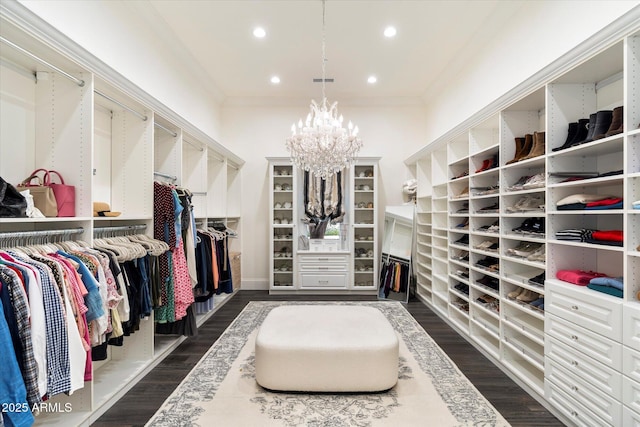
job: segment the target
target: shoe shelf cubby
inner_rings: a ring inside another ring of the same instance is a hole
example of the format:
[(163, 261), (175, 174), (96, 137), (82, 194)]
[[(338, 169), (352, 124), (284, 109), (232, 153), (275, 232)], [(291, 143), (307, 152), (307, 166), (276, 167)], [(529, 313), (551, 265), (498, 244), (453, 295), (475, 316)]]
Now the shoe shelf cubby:
[[(596, 371), (587, 369), (578, 375), (572, 372), (570, 359), (562, 360), (560, 354), (569, 355), (569, 343), (550, 338), (546, 323), (549, 317), (600, 335), (591, 317), (611, 303), (621, 306), (630, 319), (640, 318), (640, 208), (640, 199), (640, 27), (610, 41), (557, 74), (549, 74), (542, 84), (482, 119), (471, 120), (433, 142), (407, 160), (407, 164), (417, 163), (418, 189), (424, 185), (432, 188), (430, 204), (424, 203), (422, 211), (431, 213), (432, 227), (433, 295), (421, 298), (510, 375), (520, 380), (530, 393), (542, 401), (568, 424), (578, 418), (589, 424), (605, 424), (624, 419), (640, 420), (640, 409), (629, 396), (640, 391), (640, 376), (616, 367), (613, 371), (619, 381), (612, 389), (610, 415), (583, 402), (593, 399), (572, 391), (572, 387), (593, 391), (593, 395), (604, 396)], [(570, 285), (555, 278), (558, 270), (598, 271), (612, 277), (624, 277), (624, 297), (618, 298), (581, 286)], [(620, 338), (608, 337), (620, 348), (617, 358), (636, 356), (640, 350), (640, 329)], [(579, 205), (564, 206), (579, 195), (610, 199), (611, 208), (589, 209)], [(567, 293), (567, 312), (547, 303), (559, 289)], [(571, 298), (580, 297), (589, 302), (589, 310), (572, 314)], [(610, 231), (611, 242), (599, 242), (589, 238), (589, 230)], [(602, 318), (601, 323), (616, 324), (612, 318)], [(591, 364), (588, 350), (580, 357)], [(576, 238), (572, 236), (573, 230), (586, 230)], [(430, 165), (430, 174), (418, 165)], [(622, 198), (621, 207), (614, 202)]]

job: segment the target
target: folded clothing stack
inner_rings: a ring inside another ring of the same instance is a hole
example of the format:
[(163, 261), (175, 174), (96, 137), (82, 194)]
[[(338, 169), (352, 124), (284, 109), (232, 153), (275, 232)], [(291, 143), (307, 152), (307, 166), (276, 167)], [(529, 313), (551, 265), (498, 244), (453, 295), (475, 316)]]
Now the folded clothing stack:
[(623, 297), (623, 278), (619, 277), (613, 278), (601, 273), (590, 271), (586, 271), (575, 269), (573, 270), (561, 270), (557, 271), (556, 276), (558, 279), (566, 282), (582, 286), (586, 286), (591, 289), (621, 298)]
[(566, 229), (556, 232), (556, 237), (558, 240), (582, 242), (613, 246), (623, 246), (623, 230), (603, 230), (581, 229)]
[(618, 277), (614, 278), (610, 277), (599, 277), (591, 280), (587, 286), (588, 288), (611, 295), (621, 298), (623, 297), (623, 277)]
[(623, 199), (620, 197), (608, 195), (590, 194), (576, 194), (565, 197), (557, 202), (557, 210), (594, 210), (617, 209), (623, 209)]

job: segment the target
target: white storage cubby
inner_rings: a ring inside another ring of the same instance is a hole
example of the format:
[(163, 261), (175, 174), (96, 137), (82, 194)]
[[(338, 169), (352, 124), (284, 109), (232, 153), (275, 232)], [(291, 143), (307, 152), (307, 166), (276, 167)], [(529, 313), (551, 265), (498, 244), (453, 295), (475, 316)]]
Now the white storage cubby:
[[(241, 159), (179, 117), (156, 112), (165, 107), (150, 95), (126, 81), (73, 42), (45, 24), (17, 3), (3, 3), (0, 16), (0, 131), (0, 169), (2, 177), (12, 184), (18, 184), (35, 169), (44, 168), (59, 171), (66, 183), (76, 187), (76, 216), (61, 218), (0, 218), (0, 232), (39, 231), (44, 238), (56, 230), (83, 230), (72, 237), (92, 244), (95, 228), (137, 226), (150, 236), (153, 232), (153, 179), (167, 180), (190, 189), (194, 194), (193, 200), (196, 216), (201, 222), (211, 219), (216, 208), (223, 218), (229, 211), (239, 218), (239, 188)], [(153, 316), (141, 320), (140, 329), (125, 338), (123, 347), (109, 346), (106, 360), (93, 363), (92, 381), (69, 396), (56, 394), (49, 403), (71, 404), (73, 409), (70, 413), (42, 413), (36, 419), (36, 426), (61, 426), (90, 425), (185, 338), (174, 336), (155, 336)], [(93, 217), (93, 205), (96, 201), (108, 203), (111, 210), (122, 213), (117, 217)], [(216, 165), (231, 163), (238, 167), (230, 180), (233, 184), (229, 192), (225, 168), (223, 180), (218, 179)], [(217, 295), (212, 310), (196, 317), (198, 326), (230, 297)], [(209, 201), (208, 193), (222, 196), (220, 200)], [(213, 163), (210, 159), (215, 156), (223, 160)]]
[[(431, 292), (418, 292), (418, 296), (502, 368), (569, 425), (623, 425), (640, 420), (633, 396), (638, 379), (626, 367), (623, 375), (622, 360), (631, 365), (638, 348), (634, 326), (640, 298), (640, 209), (632, 209), (640, 197), (640, 23), (634, 29), (624, 31), (556, 72), (542, 71), (537, 84), (527, 83), (526, 90), (515, 88), (510, 100), (501, 99), (404, 161), (416, 167), (418, 187), (431, 187), (430, 200), (418, 201), (418, 218), (431, 216), (431, 264), (424, 257), (420, 262), (431, 267)], [(556, 151), (568, 141), (570, 123), (587, 122), (593, 113), (623, 106), (623, 132)], [(624, 297), (619, 298), (557, 280), (556, 273), (563, 269), (593, 270), (615, 277), (624, 277)], [(559, 210), (556, 203), (564, 197), (586, 193), (624, 198), (623, 208), (598, 210)], [(558, 239), (557, 232), (569, 229), (623, 230), (624, 245)], [(536, 157), (518, 160), (516, 155), (521, 143), (515, 139), (536, 134), (543, 146)], [(540, 246), (540, 256), (530, 258), (514, 252), (524, 244)], [(498, 298), (500, 309), (496, 313), (477, 300), (485, 295)], [(567, 180), (566, 172), (593, 172), (599, 175), (580, 180)], [(534, 209), (518, 209), (516, 203), (531, 199)], [(522, 231), (523, 225), (536, 223), (537, 233)], [(459, 283), (471, 286), (468, 297), (459, 291)], [(469, 251), (468, 265), (459, 258), (461, 251)], [(499, 158), (497, 166), (487, 168), (487, 159)], [(530, 294), (524, 301), (512, 296), (524, 291)], [(522, 185), (527, 178), (537, 176), (533, 184)], [(492, 262), (494, 272), (487, 269), (485, 263)], [(443, 301), (447, 301), (448, 310), (443, 310)], [(429, 164), (431, 174), (423, 169)], [(496, 204), (497, 210), (486, 210)]]

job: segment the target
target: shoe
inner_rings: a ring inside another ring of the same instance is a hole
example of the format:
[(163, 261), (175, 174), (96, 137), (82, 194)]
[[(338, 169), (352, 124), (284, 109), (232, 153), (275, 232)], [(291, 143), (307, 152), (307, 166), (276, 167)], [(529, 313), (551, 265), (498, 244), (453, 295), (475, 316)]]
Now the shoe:
[(531, 302), (530, 303), (531, 306), (538, 308), (541, 306), (544, 306), (544, 297), (540, 297), (535, 300)]
[(527, 257), (531, 255), (542, 247), (542, 243), (531, 243), (527, 242), (523, 247), (516, 249), (514, 249), (513, 253), (518, 256), (523, 257)]
[[(613, 110), (602, 110), (597, 112), (596, 123), (593, 135), (592, 136), (592, 140), (596, 140), (604, 138), (606, 134), (612, 123), (613, 117)], [(585, 142), (590, 142), (589, 140)]]
[(529, 261), (536, 262), (540, 262), (544, 263), (546, 259), (546, 248), (544, 244), (542, 244), (542, 246), (527, 257), (528, 262)]
[(508, 293), (507, 296), (512, 299), (515, 299), (526, 289), (519, 287), (517, 289), (513, 291)]
[(524, 156), (523, 151), (523, 150), (525, 143), (525, 138), (523, 137), (516, 137), (515, 139), (515, 143), (516, 147), (515, 152), (514, 159), (510, 160), (506, 162), (507, 165), (510, 164), (517, 162), (521, 159), (520, 158)]
[(532, 148), (529, 154), (522, 158), (521, 160), (526, 160), (541, 156), (545, 154), (545, 132), (534, 132), (534, 143)]
[(499, 209), (499, 204), (497, 203), (492, 204), (494, 205), (487, 206), (482, 208), (477, 211), (477, 213), (493, 213), (498, 211)]
[(479, 173), (489, 169), (489, 168), (491, 164), (491, 159), (485, 159), (481, 167), (475, 171), (475, 173)]
[(476, 301), (482, 304), (489, 304), (496, 301), (496, 298), (490, 295), (486, 294), (476, 299)]
[(458, 198), (465, 198), (469, 196), (469, 188), (468, 186), (464, 188), (459, 194), (454, 197)]
[(613, 109), (612, 120), (611, 124), (604, 137), (609, 137), (623, 132), (623, 106), (620, 106)]
[(457, 225), (456, 224), (456, 228), (461, 229), (468, 229), (469, 225), (469, 222), (468, 217), (464, 222)]
[(496, 278), (486, 275), (485, 274), (482, 278), (476, 281), (477, 284), (480, 284), (492, 289), (497, 290), (499, 290), (499, 280)]
[(537, 286), (544, 286), (545, 276), (546, 276), (546, 272), (542, 272), (542, 273), (528, 280), (528, 283)]
[(485, 249), (491, 246), (494, 242), (490, 240), (486, 240), (481, 243), (473, 247), (476, 249)]
[(541, 210), (540, 206), (544, 206), (544, 200), (538, 196), (536, 197), (527, 195), (521, 198), (512, 206), (506, 208), (506, 212), (519, 212), (530, 211)]
[(469, 244), (469, 236), (465, 234), (459, 239), (453, 242), (460, 245), (465, 245), (465, 246)]
[(590, 119), (580, 119), (577, 123), (573, 123), (576, 127), (575, 133), (571, 134), (571, 130), (572, 124), (570, 124), (570, 131), (566, 141), (562, 146), (551, 149), (555, 152), (566, 149), (571, 147), (575, 144), (586, 139), (588, 134)]
[(545, 177), (544, 173), (540, 173), (532, 176), (528, 178), (526, 182), (522, 185), (522, 189), (527, 189), (543, 187), (545, 186)]
[(523, 185), (532, 177), (530, 176), (522, 176), (511, 186), (507, 187), (508, 192), (509, 191), (516, 191), (521, 190), (523, 189)]
[(523, 302), (529, 303), (539, 298), (539, 294), (527, 289), (526, 289), (516, 297), (516, 300)]

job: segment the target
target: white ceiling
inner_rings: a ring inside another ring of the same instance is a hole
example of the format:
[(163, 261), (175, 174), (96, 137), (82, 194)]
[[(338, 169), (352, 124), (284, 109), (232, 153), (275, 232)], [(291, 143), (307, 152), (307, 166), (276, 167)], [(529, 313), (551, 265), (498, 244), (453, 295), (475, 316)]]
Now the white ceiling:
[[(500, 34), (501, 25), (526, 5), (538, 2), (517, 1), (449, 0), (379, 0), (375, 1), (327, 0), (326, 5), (326, 77), (335, 79), (335, 83), (328, 83), (326, 93), (330, 100), (390, 98), (422, 100), (439, 82), (453, 77), (466, 63), (459, 58), (470, 59)], [(151, 27), (175, 54), (176, 58), (186, 63), (222, 101), (237, 98), (321, 98), (321, 84), (311, 81), (322, 76), (322, 2), (318, 0), (212, 0), (145, 0), (136, 3), (137, 10), (144, 12)], [(396, 38), (388, 39), (382, 35), (387, 25), (394, 25), (398, 31)], [(267, 32), (265, 39), (257, 39), (251, 34), (254, 26), (263, 26)], [(279, 85), (270, 84), (271, 75), (278, 75), (282, 81)], [(367, 84), (367, 77), (373, 74), (379, 79), (375, 85)]]

